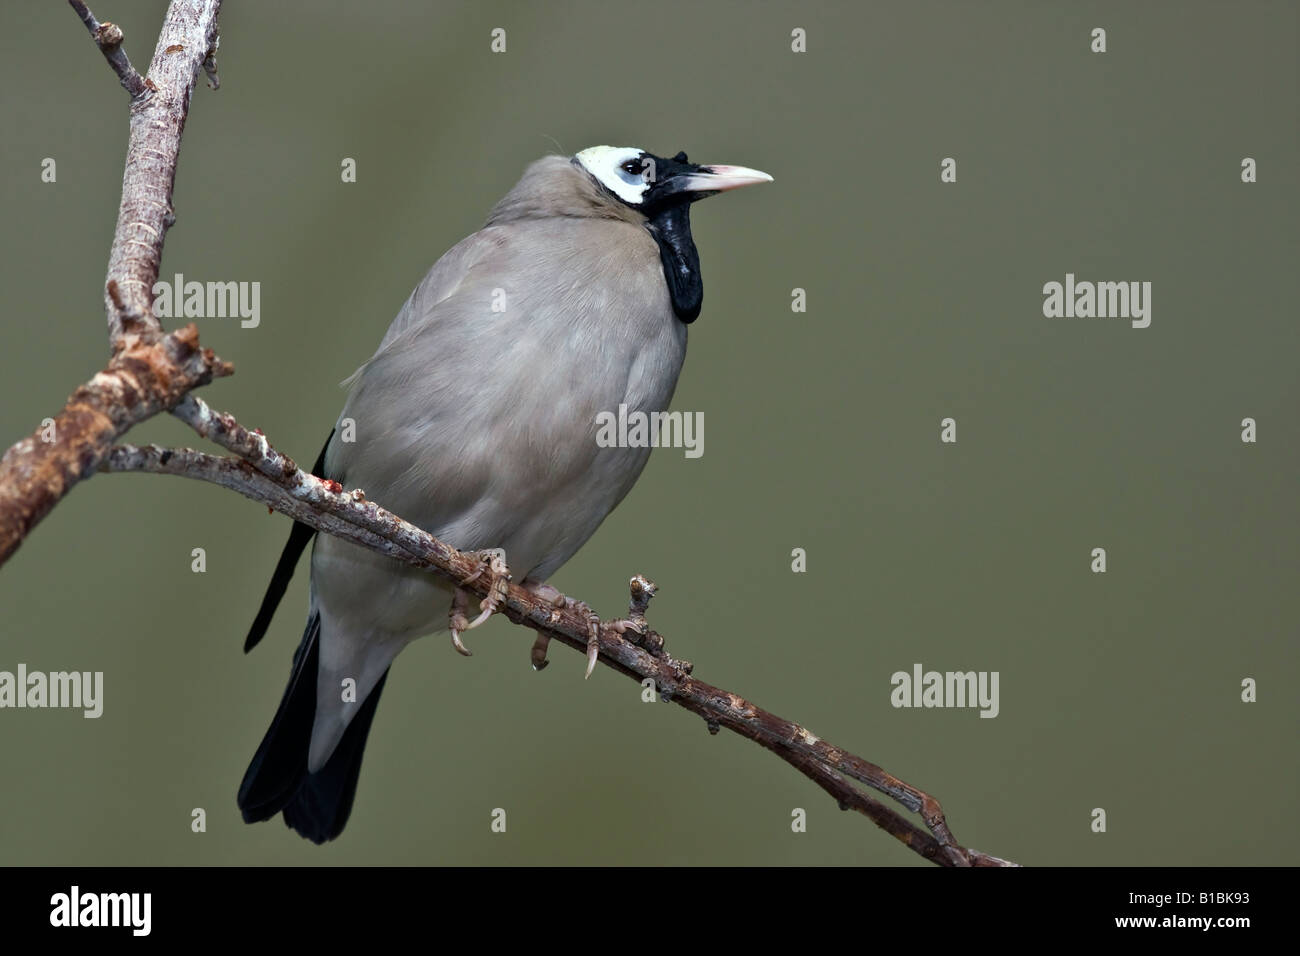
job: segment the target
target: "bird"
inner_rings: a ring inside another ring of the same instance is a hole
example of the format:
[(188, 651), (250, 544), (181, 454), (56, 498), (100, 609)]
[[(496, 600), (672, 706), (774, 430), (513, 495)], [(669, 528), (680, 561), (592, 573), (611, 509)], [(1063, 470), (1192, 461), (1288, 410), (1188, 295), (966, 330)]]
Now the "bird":
[[(441, 256), (405, 301), (371, 358), (344, 382), (348, 398), (311, 473), (353, 489), (460, 550), (479, 553), (495, 584), (509, 576), (548, 601), (567, 601), (547, 580), (586, 542), (637, 481), (651, 450), (645, 447), (601, 447), (595, 439), (597, 415), (623, 406), (648, 414), (667, 410), (684, 362), (688, 327), (700, 316), (703, 294), (699, 257), (691, 234), (690, 211), (697, 200), (773, 178), (748, 167), (693, 164), (684, 151), (665, 158), (635, 147), (595, 146), (570, 155), (537, 159), (491, 211), (484, 226)], [(278, 710), (242, 779), (237, 802), (246, 823), (282, 816), (287, 826), (317, 845), (339, 837), (351, 813), (366, 740), (390, 666), (401, 650), (418, 637), (448, 629), (456, 649), (468, 655), (461, 636), (492, 613), (490, 597), (469, 621), (464, 593), (455, 584), (333, 536), (321, 535), (311, 549), (308, 618)], [(295, 522), (244, 645), (247, 653), (263, 638), (315, 528)], [(598, 648), (589, 647), (588, 677)]]

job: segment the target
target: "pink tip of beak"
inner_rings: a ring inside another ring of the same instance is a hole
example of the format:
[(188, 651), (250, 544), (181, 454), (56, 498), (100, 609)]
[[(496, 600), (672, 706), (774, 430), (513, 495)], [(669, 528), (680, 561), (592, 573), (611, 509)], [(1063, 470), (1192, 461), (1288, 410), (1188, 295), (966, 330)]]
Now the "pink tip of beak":
[(694, 190), (719, 192), (773, 181), (773, 176), (755, 169), (739, 166), (721, 165), (701, 166), (701, 171), (690, 178), (690, 188)]

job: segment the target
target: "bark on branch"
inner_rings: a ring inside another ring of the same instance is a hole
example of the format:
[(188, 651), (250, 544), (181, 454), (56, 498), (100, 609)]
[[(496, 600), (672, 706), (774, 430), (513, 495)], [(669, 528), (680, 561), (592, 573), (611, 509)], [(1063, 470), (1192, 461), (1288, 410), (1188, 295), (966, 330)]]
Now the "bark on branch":
[[(170, 200), (180, 142), (197, 73), (202, 68), (215, 89), (218, 0), (172, 0), (147, 77), (140, 79), (121, 48), (121, 31), (110, 23), (99, 23), (80, 0), (69, 0), (131, 97), (130, 135), (119, 217), (111, 250), (105, 297), (112, 357), (107, 368), (75, 392), (54, 422), (11, 447), (0, 460), (0, 565), (11, 555), (34, 526), (77, 482), (98, 471), (168, 474), (210, 482), (235, 491), (318, 529), (436, 574), (486, 598), (492, 585), (479, 556), (462, 552), (366, 499), (364, 492), (314, 477), (275, 449), (260, 432), (247, 430), (230, 416), (213, 410), (191, 391), (233, 370), (200, 344), (193, 325), (166, 335), (150, 309), (165, 233), (174, 220)], [(960, 845), (953, 836), (938, 801), (879, 767), (738, 696), (694, 678), (691, 663), (669, 656), (662, 636), (645, 625), (642, 634), (598, 622), (599, 660), (638, 681), (652, 680), (660, 696), (703, 718), (711, 733), (724, 727), (760, 744), (810, 778), (844, 808), (857, 810), (924, 858), (945, 866), (1015, 865)], [(544, 659), (546, 641), (556, 640), (586, 654), (592, 621), (578, 607), (558, 607), (511, 583), (499, 612), (538, 633), (533, 660)], [(234, 456), (214, 456), (194, 450), (113, 444), (134, 424), (168, 410)], [(638, 575), (632, 579), (629, 617), (642, 625), (655, 585)], [(862, 783), (921, 816), (924, 829), (862, 790)]]
[[(152, 290), (158, 275), (165, 232), (175, 221), (172, 196), (178, 154), (197, 74), (215, 53), (218, 41), (217, 20), (221, 0), (174, 0), (168, 8), (146, 79), (141, 82), (121, 49), (122, 31), (111, 23), (94, 26), (95, 18), (80, 0), (70, 0), (132, 97), (128, 146), (119, 216), (110, 255), (104, 302), (114, 349), (129, 335), (160, 336), (161, 326), (152, 313)], [(118, 292), (111, 292), (108, 285), (115, 282)]]
[(122, 49), (122, 30), (110, 23), (100, 23), (81, 0), (68, 0), (132, 98), (129, 105), (130, 128), (119, 216), (111, 249), (104, 294), (111, 353), (109, 365), (72, 394), (64, 408), (0, 457), (0, 565), (6, 561), (40, 520), (80, 481), (93, 474), (115, 440), (133, 425), (175, 406), (188, 392), (232, 371), (230, 366), (199, 345), (194, 326), (165, 335), (152, 310), (152, 289), (157, 280), (165, 232), (174, 220), (171, 202), (179, 146), (197, 73), (209, 60), (217, 44), (217, 15), (221, 0), (175, 0), (168, 8), (147, 77), (141, 79)]
[(193, 389), (232, 371), (208, 349), (199, 348), (197, 329), (191, 324), (149, 344), (136, 340), (115, 353), (106, 368), (72, 394), (62, 410), (0, 456), (0, 565), (15, 551), (30, 531), (75, 484), (93, 474), (114, 441), (133, 425), (173, 407)]

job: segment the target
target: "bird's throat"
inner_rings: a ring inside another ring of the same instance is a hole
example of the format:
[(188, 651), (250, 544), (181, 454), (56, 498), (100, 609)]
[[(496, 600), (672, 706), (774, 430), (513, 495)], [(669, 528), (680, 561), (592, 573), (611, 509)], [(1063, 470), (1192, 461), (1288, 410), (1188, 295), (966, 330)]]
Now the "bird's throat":
[(674, 312), (683, 323), (689, 324), (699, 316), (702, 304), (703, 287), (698, 254), (691, 233), (689, 217), (690, 204), (684, 202), (659, 212), (649, 220), (646, 227), (657, 243)]

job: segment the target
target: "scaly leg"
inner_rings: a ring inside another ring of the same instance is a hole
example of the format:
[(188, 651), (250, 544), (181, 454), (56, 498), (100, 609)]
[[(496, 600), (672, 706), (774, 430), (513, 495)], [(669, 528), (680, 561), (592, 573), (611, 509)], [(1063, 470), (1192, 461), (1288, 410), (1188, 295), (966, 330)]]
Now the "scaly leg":
[(449, 617), (449, 625), (454, 648), (465, 656), (473, 656), (460, 639), (461, 634), (481, 625), (497, 610), (507, 594), (510, 580), (510, 575), (503, 549), (489, 549), (479, 552), (481, 563), (479, 568), (461, 583), (470, 584), (486, 571), (491, 575), (492, 581), (488, 596), (480, 602), (481, 613), (472, 621), (467, 619), (469, 593), (459, 586), (455, 591)]

